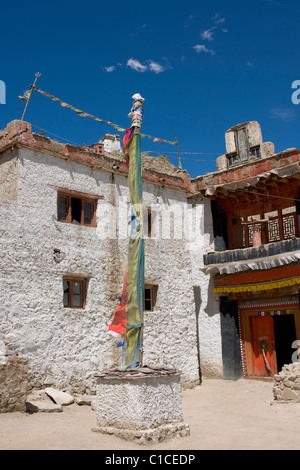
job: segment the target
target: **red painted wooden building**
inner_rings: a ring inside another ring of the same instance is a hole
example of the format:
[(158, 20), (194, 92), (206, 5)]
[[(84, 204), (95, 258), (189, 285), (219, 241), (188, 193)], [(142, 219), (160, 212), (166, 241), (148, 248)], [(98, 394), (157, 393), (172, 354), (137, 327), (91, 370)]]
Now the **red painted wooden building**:
[[(249, 122), (231, 128), (225, 135), (227, 153), (217, 160), (218, 171), (195, 179), (196, 191), (211, 199), (214, 230), (215, 251), (204, 255), (204, 272), (213, 277), (214, 283), (213, 291), (219, 296), (220, 302), (223, 362), (225, 378), (252, 377), (271, 377), (280, 370), (284, 364), (293, 362), (300, 334), (299, 290), (300, 280), (300, 241), (299, 237), (300, 221), (300, 182), (299, 149), (291, 149), (275, 154), (273, 143), (263, 143), (259, 123)], [(233, 321), (235, 332), (228, 328), (229, 317)], [(231, 344), (235, 340), (235, 349)]]

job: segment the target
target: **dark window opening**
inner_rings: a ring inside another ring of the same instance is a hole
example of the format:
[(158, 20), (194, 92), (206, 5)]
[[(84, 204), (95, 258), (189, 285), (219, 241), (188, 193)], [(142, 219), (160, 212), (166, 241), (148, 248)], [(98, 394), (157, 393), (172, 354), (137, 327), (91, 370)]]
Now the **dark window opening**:
[(64, 222), (83, 225), (96, 227), (96, 206), (97, 202), (96, 199), (89, 199), (86, 197), (73, 196), (69, 194), (58, 193), (58, 197), (57, 216), (59, 221)]
[(145, 286), (144, 295), (144, 310), (147, 311), (153, 311), (156, 303), (157, 289), (158, 286), (153, 286)]
[(81, 199), (77, 198), (71, 197), (71, 219), (72, 223), (76, 223), (80, 224), (81, 222)]
[(144, 207), (143, 222), (143, 226), (144, 236), (149, 238), (151, 237), (152, 227), (152, 216), (151, 209), (150, 207), (146, 207), (145, 209)]
[(213, 222), (214, 242), (216, 251), (224, 251), (228, 249), (228, 244), (227, 221), (227, 217), (226, 213), (220, 206), (217, 201), (211, 200), (211, 206)]
[(86, 280), (84, 279), (77, 279), (63, 278), (63, 303), (64, 307), (79, 308), (83, 308), (85, 300)]

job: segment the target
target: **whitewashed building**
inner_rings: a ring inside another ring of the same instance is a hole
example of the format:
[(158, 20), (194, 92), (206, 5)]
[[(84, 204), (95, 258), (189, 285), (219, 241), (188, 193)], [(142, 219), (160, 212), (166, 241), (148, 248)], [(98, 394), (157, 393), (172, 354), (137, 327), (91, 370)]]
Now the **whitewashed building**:
[[(274, 381), (274, 400), (293, 401), (299, 398), (299, 385), (294, 362), (299, 361), (300, 337), (300, 150), (292, 148), (276, 153), (272, 142), (264, 142), (259, 124), (253, 121), (234, 126), (224, 133), (226, 153), (216, 160), (216, 171), (192, 179), (187, 172), (171, 164), (166, 156), (154, 158), (142, 153), (142, 170), (145, 246), (145, 298), (143, 322), (143, 365), (161, 365), (180, 370), (182, 388), (188, 388), (203, 383), (208, 377), (235, 380), (242, 378)], [(120, 383), (110, 370), (121, 363), (122, 349), (108, 331), (119, 303), (127, 260), (131, 213), (128, 188), (128, 169), (121, 149), (119, 136), (107, 135), (93, 145), (80, 147), (64, 144), (32, 132), (30, 123), (13, 120), (0, 134), (0, 412), (24, 411), (27, 392), (49, 386), (76, 393), (101, 393), (96, 407), (98, 430), (112, 424), (107, 409), (114, 402)], [(166, 405), (163, 418), (182, 414), (163, 384), (158, 393)], [(171, 370), (166, 385), (180, 395), (178, 374)], [(155, 412), (156, 378), (153, 389), (144, 394)], [(121, 424), (115, 431), (127, 436), (116, 409), (111, 418)], [(142, 388), (150, 380), (140, 373), (139, 382)], [(138, 421), (147, 423), (142, 409)], [(129, 409), (128, 423), (136, 420)], [(124, 397), (129, 390), (121, 386)], [(135, 392), (128, 397), (136, 400)]]
[[(194, 387), (206, 377), (233, 379), (244, 377), (271, 377), (290, 361), (300, 340), (299, 286), (300, 282), (300, 151), (292, 148), (276, 154), (272, 143), (263, 141), (259, 124), (254, 121), (234, 126), (225, 133), (226, 153), (217, 159), (217, 171), (192, 179), (188, 173), (172, 165), (166, 156), (154, 158), (142, 153), (142, 165), (145, 241), (145, 304), (143, 330), (143, 365), (162, 365), (182, 370), (182, 387)], [(118, 136), (106, 135), (96, 144), (80, 147), (64, 144), (32, 132), (30, 123), (13, 120), (0, 133), (0, 302), (0, 352), (16, 352), (27, 355), (29, 367), (29, 389), (50, 386), (84, 392), (95, 390), (95, 373), (120, 365), (122, 350), (107, 332), (119, 304), (126, 265), (131, 212), (127, 181), (128, 171)]]
[[(7, 351), (15, 351), (27, 355), (29, 362), (29, 388), (38, 388), (47, 386), (84, 391), (94, 390), (94, 373), (120, 364), (121, 349), (116, 347), (116, 341), (106, 333), (119, 303), (127, 257), (130, 212), (126, 163), (118, 144), (118, 139), (107, 136), (96, 145), (79, 147), (63, 144), (32, 132), (30, 123), (13, 120), (0, 134), (0, 267), (1, 271), (0, 294), (1, 307), (0, 324), (0, 341)], [(194, 387), (204, 375), (222, 376), (221, 342), (217, 301), (208, 297), (210, 278), (199, 269), (203, 263), (203, 254), (211, 249), (213, 244), (210, 202), (197, 193), (193, 195), (193, 182), (187, 172), (174, 167), (165, 156), (153, 158), (143, 154), (143, 192), (145, 211), (146, 240), (145, 245), (145, 306), (143, 336), (143, 364), (161, 364), (181, 369), (183, 387)]]

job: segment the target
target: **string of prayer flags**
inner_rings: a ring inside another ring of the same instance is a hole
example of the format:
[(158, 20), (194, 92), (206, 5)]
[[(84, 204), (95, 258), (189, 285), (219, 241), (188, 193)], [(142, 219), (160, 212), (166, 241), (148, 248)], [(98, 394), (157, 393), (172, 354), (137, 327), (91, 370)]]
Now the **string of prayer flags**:
[(176, 142), (171, 141), (167, 140), (154, 137), (149, 135), (143, 134), (142, 133), (140, 134), (142, 138), (147, 137), (154, 142), (158, 142), (159, 143), (165, 142), (172, 145), (176, 144)]
[(289, 313), (289, 310), (274, 310), (270, 311), (260, 311), (258, 312), (258, 316), (270, 316), (285, 315)]
[(115, 128), (119, 131), (121, 132), (125, 132), (127, 130), (109, 121), (104, 120), (85, 112), (77, 108), (76, 108), (69, 104), (50, 94), (34, 86), (33, 89), (45, 96), (50, 98), (54, 101), (59, 102), (61, 106), (66, 107), (73, 110), (74, 111), (79, 115), (83, 117), (86, 117), (91, 118), (95, 120), (104, 124), (107, 124)]
[[(114, 128), (120, 132), (126, 132), (126, 130), (118, 125), (106, 120), (97, 117), (83, 111), (71, 105), (48, 93), (40, 89), (35, 86), (32, 86), (32, 89), (45, 96), (50, 98), (53, 101), (58, 102), (62, 106), (70, 109), (76, 112), (79, 116), (93, 119), (103, 124), (106, 124)], [(171, 144), (175, 144), (176, 142), (171, 141), (154, 137), (149, 135), (143, 134), (139, 134), (142, 138), (146, 137), (155, 142), (161, 143), (163, 142)], [(131, 116), (135, 115), (140, 118), (141, 118), (143, 111), (138, 105), (133, 109), (131, 109)]]

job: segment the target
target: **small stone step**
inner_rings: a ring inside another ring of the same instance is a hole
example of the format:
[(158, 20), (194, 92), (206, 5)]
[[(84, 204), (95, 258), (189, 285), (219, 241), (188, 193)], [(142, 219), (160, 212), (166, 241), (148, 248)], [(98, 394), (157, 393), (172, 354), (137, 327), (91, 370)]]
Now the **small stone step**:
[(54, 403), (49, 399), (50, 400), (44, 399), (46, 400), (34, 401), (26, 401), (26, 411), (30, 413), (44, 412), (48, 413), (53, 412), (62, 412), (63, 410), (62, 405), (58, 405)]

